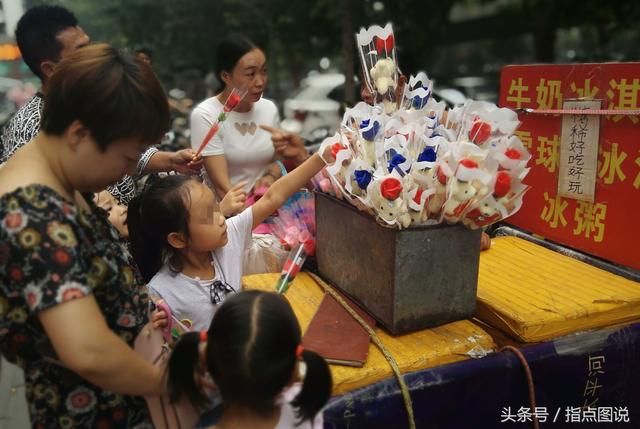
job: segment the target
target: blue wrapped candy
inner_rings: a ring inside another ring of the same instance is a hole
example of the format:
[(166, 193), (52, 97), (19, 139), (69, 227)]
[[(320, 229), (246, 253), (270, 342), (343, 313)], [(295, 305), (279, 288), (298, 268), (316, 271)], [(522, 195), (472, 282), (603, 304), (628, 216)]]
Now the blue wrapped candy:
[(361, 121), (360, 127), (362, 131), (362, 135), (365, 140), (369, 141), (373, 141), (378, 133), (380, 129), (380, 123), (374, 120), (372, 124), (369, 119)]
[(416, 96), (413, 99), (413, 108), (417, 109), (418, 110), (423, 108), (427, 103), (429, 99), (429, 96), (424, 97)]
[(434, 147), (428, 146), (419, 154), (417, 161), (420, 162), (435, 162), (437, 157), (437, 154)]
[[(388, 163), (388, 170), (390, 174), (394, 169), (398, 171), (402, 176), (406, 173), (400, 168), (400, 165), (406, 162), (406, 158), (402, 155), (394, 152), (393, 156), (391, 158)], [(409, 171), (408, 169), (407, 172)]]
[[(418, 110), (424, 108), (428, 102), (431, 96), (431, 92), (429, 87), (427, 86), (422, 86), (422, 88), (426, 91), (426, 95), (422, 97), (419, 95), (414, 96), (412, 100), (412, 107)], [(418, 87), (417, 85), (416, 88)]]
[(372, 173), (366, 170), (355, 170), (354, 172), (354, 176), (356, 181), (358, 185), (362, 190), (366, 190), (368, 186), (372, 179)]

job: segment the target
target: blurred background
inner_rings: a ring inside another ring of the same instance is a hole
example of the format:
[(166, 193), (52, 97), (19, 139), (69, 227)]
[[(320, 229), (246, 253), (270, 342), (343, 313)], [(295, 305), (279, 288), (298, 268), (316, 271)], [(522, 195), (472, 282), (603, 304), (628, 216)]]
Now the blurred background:
[(30, 97), (37, 86), (37, 81), (22, 62), (13, 37), (16, 22), (27, 7), (39, 4), (61, 4), (74, 12), (93, 41), (104, 41), (132, 49), (145, 48), (151, 52), (153, 66), (165, 85), (174, 109), (175, 138), (167, 145), (182, 146), (188, 139), (188, 114), (192, 105), (215, 93), (219, 83), (212, 71), (216, 41), (227, 32), (240, 30), (266, 50), (269, 69), (269, 82), (266, 95), (278, 104), (287, 127), (300, 132), (310, 141), (321, 139), (336, 126), (346, 105), (353, 105), (358, 98), (358, 66), (354, 34), (360, 27), (391, 22), (395, 30), (400, 67), (407, 76), (423, 69), (435, 82), (435, 95), (451, 105), (461, 104), (467, 98), (497, 101), (500, 67), (510, 64), (624, 61), (637, 61), (640, 57), (640, 2), (631, 0), (609, 2), (594, 0), (385, 0), (132, 0), (2, 0), (0, 15), (0, 121), (4, 122), (19, 105)]

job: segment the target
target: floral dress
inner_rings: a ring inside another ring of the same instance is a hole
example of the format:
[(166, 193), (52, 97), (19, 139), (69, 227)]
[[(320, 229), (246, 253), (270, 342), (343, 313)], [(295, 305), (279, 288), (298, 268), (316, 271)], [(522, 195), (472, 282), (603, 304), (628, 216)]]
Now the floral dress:
[(119, 242), (117, 233), (104, 215), (89, 201), (92, 213), (82, 212), (50, 188), (39, 185), (31, 185), (13, 191), (0, 197), (0, 348), (4, 356), (24, 369), (32, 425), (36, 428), (152, 428), (144, 398), (115, 394), (93, 385), (61, 365), (38, 318), (38, 313), (70, 300), (92, 294), (97, 302), (110, 329), (130, 345), (141, 328), (147, 321), (147, 296), (138, 282), (130, 263), (130, 255)]

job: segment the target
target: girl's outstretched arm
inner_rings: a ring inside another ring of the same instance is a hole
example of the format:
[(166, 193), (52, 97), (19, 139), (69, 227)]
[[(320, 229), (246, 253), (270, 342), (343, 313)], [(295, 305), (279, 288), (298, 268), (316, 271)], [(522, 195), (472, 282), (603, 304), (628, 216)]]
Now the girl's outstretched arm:
[[(253, 226), (254, 228), (261, 223), (269, 216), (285, 203), (287, 199), (301, 188), (316, 174), (326, 165), (323, 159), (316, 153), (310, 157), (303, 163), (288, 174), (280, 178), (273, 183), (263, 197), (258, 200), (252, 207), (253, 213)], [(325, 159), (333, 161), (333, 158), (328, 149), (323, 156)]]

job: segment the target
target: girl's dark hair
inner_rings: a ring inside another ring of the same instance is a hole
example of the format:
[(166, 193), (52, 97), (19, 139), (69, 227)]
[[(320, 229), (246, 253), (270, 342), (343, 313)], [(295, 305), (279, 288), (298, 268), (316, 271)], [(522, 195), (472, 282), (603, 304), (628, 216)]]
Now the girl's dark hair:
[[(289, 303), (281, 295), (260, 291), (246, 291), (229, 297), (216, 312), (208, 331), (208, 340), (205, 355), (207, 367), (217, 386), (224, 402), (242, 405), (259, 413), (266, 413), (274, 409), (276, 398), (291, 381), (296, 362), (296, 350), (301, 341), (301, 330)], [(185, 393), (196, 406), (203, 406), (208, 400), (195, 384), (194, 371), (198, 363), (198, 333), (194, 332), (181, 336), (169, 360), (168, 371), (169, 390), (173, 400), (177, 400)], [(331, 374), (325, 360), (314, 352), (304, 350), (302, 357), (307, 367), (302, 389), (292, 403), (297, 409), (297, 417), (301, 420), (313, 419), (330, 397), (332, 386)]]
[(238, 33), (231, 33), (220, 41), (216, 49), (216, 61), (215, 72), (220, 81), (223, 82), (222, 77), (222, 72), (226, 72), (230, 73), (237, 64), (241, 57), (254, 49), (259, 48), (259, 47), (246, 37)]
[(189, 194), (186, 183), (194, 179), (189, 176), (181, 175), (170, 175), (165, 177), (150, 176), (146, 185), (142, 192), (131, 200), (128, 207), (127, 219), (132, 255), (139, 269), (144, 281), (148, 282), (160, 269), (165, 261), (170, 261), (173, 270), (181, 271), (180, 261), (174, 257), (173, 249), (167, 241), (167, 236), (173, 232), (179, 232), (188, 235), (189, 211)]

